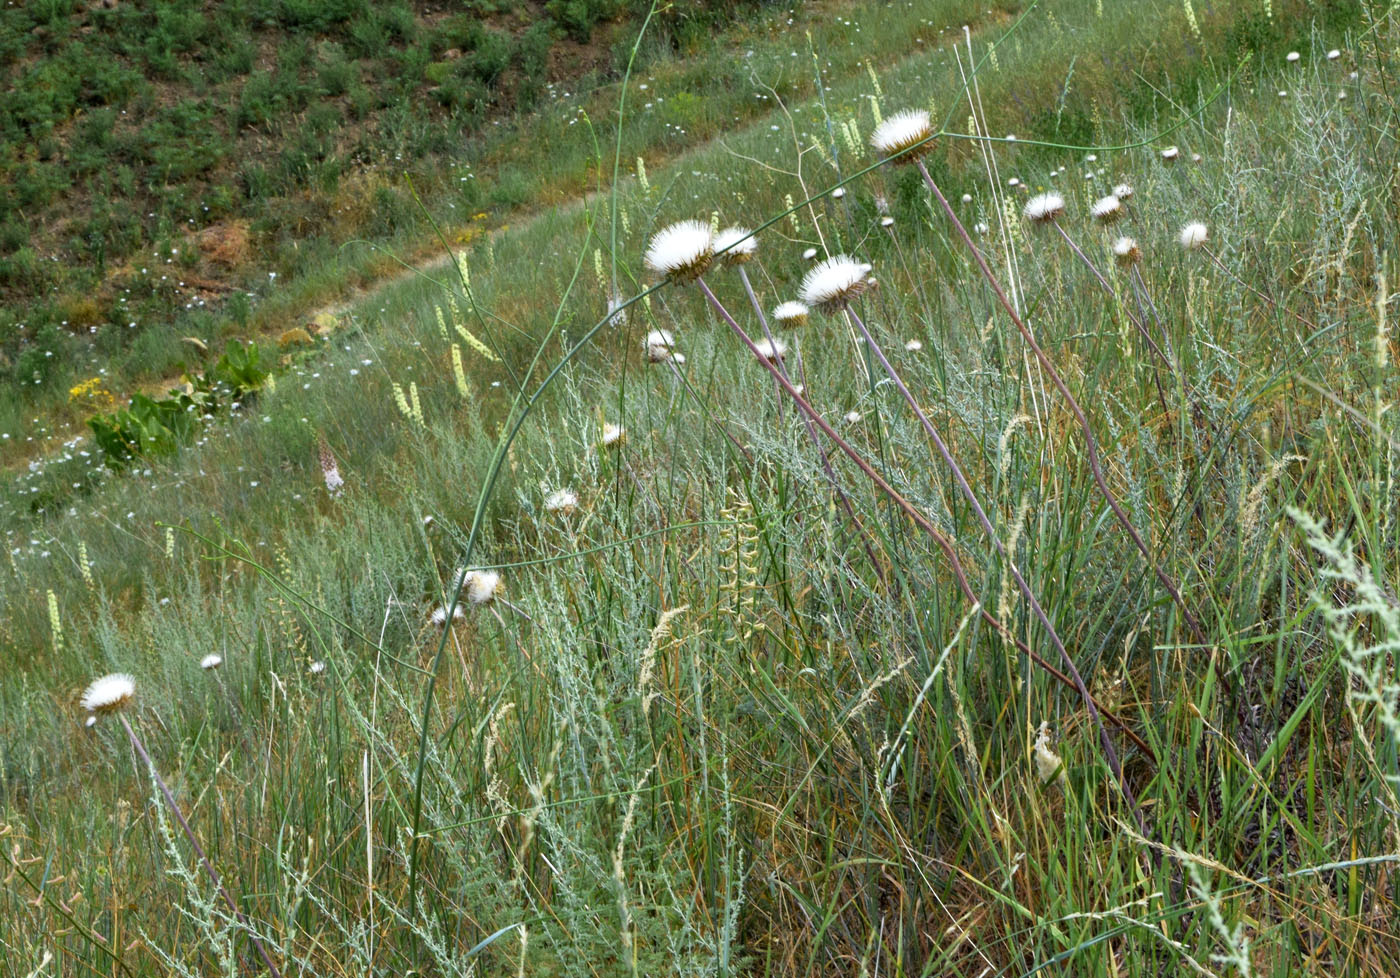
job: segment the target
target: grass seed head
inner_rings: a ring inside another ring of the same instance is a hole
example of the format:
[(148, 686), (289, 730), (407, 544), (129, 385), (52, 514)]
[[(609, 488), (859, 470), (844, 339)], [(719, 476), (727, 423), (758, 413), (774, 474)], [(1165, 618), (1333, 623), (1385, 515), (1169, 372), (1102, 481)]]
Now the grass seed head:
[(837, 255), (818, 264), (805, 274), (799, 293), (802, 301), (810, 307), (814, 307), (827, 314), (835, 314), (868, 289), (871, 266), (867, 263), (861, 263), (846, 255)]
[(672, 224), (654, 235), (644, 255), (644, 263), (647, 268), (669, 279), (681, 282), (693, 281), (708, 269), (714, 257), (715, 241), (709, 225), (699, 221), (690, 220)]

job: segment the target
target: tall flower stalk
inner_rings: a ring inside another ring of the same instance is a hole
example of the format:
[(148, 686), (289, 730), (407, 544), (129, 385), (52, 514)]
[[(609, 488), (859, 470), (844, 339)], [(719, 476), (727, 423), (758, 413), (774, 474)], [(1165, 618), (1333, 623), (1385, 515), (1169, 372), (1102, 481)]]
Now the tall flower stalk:
[(213, 867), (170, 790), (149, 756), (141, 741), (123, 713), (135, 696), (135, 681), (128, 674), (111, 674), (95, 680), (83, 694), (81, 705), (93, 715), (116, 714), (132, 745), (159, 789), (169, 809), (189, 841), (201, 864), (225, 903), (245, 930), (271, 975), (281, 978), (279, 971), (254, 931), (248, 919), (236, 904)]
[(1207, 644), (1205, 632), (1175, 583), (1155, 558), (1108, 485), (1103, 473), (1100, 452), (1086, 413), (1005, 293), (999, 282), (954, 210), (929, 173), (920, 158), (914, 161), (925, 183), (952, 224), (956, 232), (970, 252), (1000, 305), (1004, 308), (1016, 328), (1071, 410), (1084, 437), (1085, 451), (1093, 479), (1117, 520), (1152, 569), (1154, 575), (1176, 603), (1197, 642)]

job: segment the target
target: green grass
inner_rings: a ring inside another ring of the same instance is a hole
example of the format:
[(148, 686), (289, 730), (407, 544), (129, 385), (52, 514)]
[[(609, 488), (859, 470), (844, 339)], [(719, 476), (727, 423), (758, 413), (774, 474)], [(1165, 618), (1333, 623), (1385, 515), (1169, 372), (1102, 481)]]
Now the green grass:
[[(438, 247), (423, 206), (446, 225), (457, 244), (597, 187), (596, 149), (614, 144), (620, 79), (645, 8), (619, 4), (586, 44), (561, 24), (601, 5), (588, 0), (518, 15), (504, 5), (482, 21), (471, 11), (444, 18), (423, 7), (344, 4), (317, 18), (299, 17), (288, 5), (229, 4), (187, 17), (200, 25), (175, 77), (149, 79), (99, 109), (66, 109), (42, 125), (15, 108), (5, 145), (16, 160), (34, 152), (34, 128), (48, 126), (53, 158), (37, 169), (59, 181), (41, 201), (12, 200), (12, 211), (42, 215), (1, 238), (18, 250), (0, 257), (0, 434), (0, 462), (26, 464), (35, 457), (33, 438), (50, 451), (82, 430), (84, 406), (67, 400), (70, 387), (100, 373), (118, 397), (176, 380), (184, 369), (203, 365), (183, 337), (195, 336), (217, 350), (231, 337), (275, 339), (316, 310), (395, 270), (382, 249), (418, 257)], [(812, 93), (811, 72), (793, 68), (794, 37), (834, 51), (826, 70), (848, 78), (929, 19), (940, 27), (982, 18), (993, 4), (898, 5), (849, 45), (834, 4), (807, 5), (789, 18), (761, 5), (738, 3), (669, 8), (654, 15), (636, 60), (638, 83), (624, 136), (625, 151), (658, 162), (767, 111), (771, 104), (748, 86), (731, 84), (736, 62), (790, 98)], [(187, 2), (122, 6), (115, 12), (74, 10), (56, 35), (30, 34), (30, 47), (49, 36), (49, 47), (11, 61), (13, 100), (28, 101), (49, 90), (25, 76), (76, 61), (75, 79), (115, 61), (139, 75), (156, 70), (127, 41)], [(510, 68), (485, 91), (467, 94), (468, 107), (439, 104), (435, 68), (465, 71), (471, 59), (430, 60), (466, 44), (453, 32), (481, 33), (509, 39)], [(209, 155), (208, 169), (180, 174), (146, 156), (182, 148)], [(404, 21), (369, 52), (347, 40), (362, 20)], [(241, 50), (253, 52), (221, 81), (206, 83), (209, 62), (232, 58)], [(527, 63), (527, 40), (537, 36), (553, 43), (548, 67)], [(366, 104), (325, 76), (336, 65), (356, 77)], [(42, 12), (28, 6), (2, 12), (9, 21), (27, 24)], [(99, 121), (120, 110), (110, 140), (92, 134)], [(87, 139), (92, 173), (70, 173)], [(536, 100), (521, 100), (521, 87), (543, 86)], [(78, 29), (93, 18), (107, 26), (99, 33)]]
[[(178, 458), (65, 496), (63, 466), (45, 467), (3, 503), (14, 532), (0, 576), (0, 648), (13, 668), (0, 690), (7, 881), (0, 930), (18, 974), (54, 953), (53, 973), (253, 973), (256, 953), (205, 884), (111, 718), (85, 731), (76, 695), (94, 675), (124, 669), (139, 682), (131, 719), (218, 868), (286, 974), (1120, 974), (1389, 974), (1400, 962), (1395, 916), (1395, 682), (1393, 392), (1397, 371), (1379, 309), (1394, 319), (1394, 139), (1392, 31), (1315, 31), (1287, 4), (1260, 29), (1254, 7), (1196, 9), (1204, 40), (1192, 45), (1182, 6), (1063, 1), (1033, 11), (979, 68), (980, 125), (1023, 144), (994, 143), (995, 184), (973, 142), (942, 136), (929, 168), (979, 241), (1088, 415), (1110, 486), (1207, 633), (1198, 643), (1092, 483), (1083, 437), (912, 168), (877, 168), (765, 229), (751, 273), (765, 309), (795, 295), (808, 246), (870, 260), (881, 283), (857, 307), (939, 430), (1099, 702), (1126, 718), (1151, 754), (1113, 735), (1145, 826), (1139, 831), (1082, 703), (973, 613), (932, 540), (838, 454), (832, 464), (855, 517), (838, 502), (795, 410), (692, 287), (663, 286), (562, 363), (619, 294), (649, 285), (639, 259), (652, 230), (692, 216), (758, 224), (870, 165), (873, 82), (861, 72), (771, 115), (581, 205), (561, 206), (469, 248), (470, 300), (446, 272), (383, 292), (232, 421), (212, 426)], [(979, 601), (1039, 655), (1056, 656), (916, 420), (843, 319), (817, 316), (789, 339), (811, 401), (911, 506), (952, 538)], [(882, 114), (931, 102), (961, 132), (968, 116), (950, 49), (895, 59), (878, 71)], [(1170, 342), (1173, 369), (1160, 365), (1126, 318), (1140, 309), (1087, 207), (1119, 179), (1135, 186), (1123, 232), (1141, 242), (1151, 335)], [(428, 620), (463, 560), (501, 568), (504, 596), (443, 631)], [(1053, 231), (1024, 223), (1010, 178), (1066, 194), (1065, 229), (1104, 270), (1110, 297)], [(1187, 118), (1167, 139), (1122, 150), (1057, 150), (1079, 99), (1094, 142), (1129, 145)], [(684, 366), (647, 365), (642, 337), (655, 326), (675, 331)], [(706, 279), (744, 328), (758, 328), (732, 271)], [(1041, 783), (1032, 746), (1044, 721), (1066, 781)], [(339, 497), (325, 494), (315, 451), (323, 434), (347, 482)], [(516, 391), (534, 392), (558, 366), (503, 456)], [(1175, 244), (1186, 220), (1206, 221), (1214, 260)], [(1231, 39), (1263, 28), (1274, 33), (1242, 68)], [(427, 676), (440, 652), (426, 753), (419, 752)], [(546, 494), (567, 486), (581, 497), (573, 513), (547, 513)], [(419, 763), (424, 773), (414, 893), (411, 831)], [(1308, 533), (1289, 507), (1325, 520), (1342, 544)], [(458, 322), (497, 351), (487, 360), (453, 330)], [(874, 32), (887, 11), (878, 5), (847, 16)], [(626, 427), (617, 447), (597, 445), (603, 421)], [(394, 386), (421, 406), (421, 423), (397, 407)], [(1168, 166), (1157, 153), (1169, 141), (1189, 158)]]

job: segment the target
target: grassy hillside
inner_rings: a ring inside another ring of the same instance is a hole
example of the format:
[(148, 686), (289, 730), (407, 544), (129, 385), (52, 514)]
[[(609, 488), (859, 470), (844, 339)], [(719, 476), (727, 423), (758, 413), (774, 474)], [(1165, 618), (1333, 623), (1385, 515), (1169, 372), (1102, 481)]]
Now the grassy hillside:
[[(815, 99), (775, 98), (778, 71), (727, 83), (764, 113), (666, 164), (638, 165), (628, 145), (608, 191), (470, 241), (462, 263), (384, 291), (170, 454), (96, 475), (92, 457), (35, 467), (3, 500), (12, 532), (1, 572), (0, 793), (9, 877), (0, 895), (0, 935), (12, 974), (249, 974), (272, 962), (281, 974), (1384, 975), (1400, 967), (1396, 880), (1400, 729), (1396, 699), (1395, 344), (1395, 29), (1354, 4), (1245, 7), (1057, 0), (1020, 15), (990, 15), (964, 44), (951, 3), (871, 72), (832, 70)], [(878, 282), (849, 307), (776, 332), (823, 430), (735, 335), (799, 292), (811, 250), (868, 261)], [(662, 226), (710, 218), (762, 228), (748, 275), (759, 309), (733, 269), (657, 288), (642, 253)], [(915, 166), (881, 165), (868, 140), (881, 118), (928, 107), (942, 131), (926, 164), (952, 219)], [(131, 672), (138, 688), (126, 710), (84, 727), (83, 686), (108, 671)], [(149, 772), (158, 770), (239, 909), (223, 904)], [(897, 20), (889, 5), (851, 6), (834, 23), (856, 43)], [(1101, 227), (1090, 209), (1119, 182), (1134, 188), (1118, 223)], [(1065, 199), (1057, 225), (1025, 218), (1029, 198), (1051, 188)], [(457, 594), (464, 566), (501, 574), (499, 594)], [(792, 62), (820, 74), (827, 50), (788, 44)], [(1120, 267), (1112, 244), (1132, 235), (1142, 263)], [(649, 353), (665, 328), (685, 361)], [(1181, 246), (1184, 224), (1205, 224), (1204, 247)], [(610, 322), (609, 300), (641, 296)]]

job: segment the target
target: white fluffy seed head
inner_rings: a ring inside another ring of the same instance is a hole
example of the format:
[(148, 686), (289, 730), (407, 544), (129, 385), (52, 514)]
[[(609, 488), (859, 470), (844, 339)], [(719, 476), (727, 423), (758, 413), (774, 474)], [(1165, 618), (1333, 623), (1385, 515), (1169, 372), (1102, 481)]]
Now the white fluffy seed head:
[(766, 338), (756, 341), (755, 346), (760, 357), (771, 362), (782, 360), (785, 356), (787, 351), (787, 343), (780, 338), (775, 337), (771, 340)]
[(1048, 723), (1042, 721), (1033, 748), (1033, 755), (1037, 776), (1041, 783), (1048, 785), (1052, 783), (1063, 785), (1067, 781), (1062, 758), (1050, 748)]
[(1173, 162), (1179, 157), (1180, 151), (1178, 147), (1174, 145), (1166, 148), (1161, 151), (1160, 155), (1163, 160), (1167, 162)]
[(547, 495), (544, 501), (544, 508), (547, 512), (568, 514), (578, 506), (578, 495), (571, 490), (566, 488), (561, 488)]
[(971, 203), (973, 199), (972, 195), (969, 193), (964, 193), (961, 198), (962, 203)]
[[(433, 624), (440, 627), (448, 622), (448, 612), (446, 606), (438, 606), (433, 609), (430, 618)], [(452, 608), (451, 618), (454, 620), (460, 620), (465, 616), (461, 605), (457, 605)]]
[(804, 277), (799, 293), (803, 302), (827, 314), (832, 314), (842, 309), (867, 289), (871, 265), (861, 263), (846, 255), (836, 255), (814, 266)]
[(802, 256), (804, 260), (814, 260), (818, 254), (818, 250), (814, 247), (810, 247), (805, 249)]
[(309, 672), (313, 675), (321, 675), (325, 670), (326, 666), (324, 662), (320, 660), (314, 660), (308, 667)]
[(1123, 215), (1123, 209), (1121, 201), (1116, 195), (1108, 195), (1095, 202), (1091, 210), (1091, 214), (1094, 220), (1102, 224), (1108, 224), (1116, 221)]
[(1187, 250), (1196, 250), (1204, 246), (1208, 238), (1208, 228), (1204, 223), (1192, 222), (1184, 226), (1179, 235), (1180, 244)]
[(915, 162), (928, 154), (933, 149), (933, 131), (929, 112), (922, 110), (906, 110), (886, 117), (875, 129), (870, 139), (871, 144), (879, 156), (889, 157), (891, 162), (903, 164)]
[(622, 441), (625, 435), (625, 431), (623, 427), (610, 423), (604, 423), (601, 428), (599, 443), (603, 446), (612, 446)]
[(1113, 189), (1113, 195), (1121, 201), (1126, 201), (1132, 198), (1134, 191), (1133, 187), (1127, 183), (1118, 183)]
[(708, 224), (691, 220), (672, 224), (654, 235), (644, 255), (644, 262), (647, 268), (667, 278), (683, 282), (692, 281), (707, 270), (714, 257), (714, 237)]
[(117, 711), (126, 706), (134, 696), (135, 690), (134, 678), (130, 674), (116, 673), (104, 676), (92, 682), (85, 690), (80, 701), (83, 709), (90, 713), (103, 714)]
[(856, 409), (848, 412), (844, 415), (844, 419), (847, 423), (852, 424), (858, 423), (861, 419), (861, 415)]
[(891, 216), (886, 215), (880, 219), (880, 226), (884, 228), (891, 228), (895, 223), (895, 219)]
[(217, 654), (212, 653), (202, 658), (200, 664), (201, 668), (206, 671), (217, 669), (222, 665), (223, 661), (222, 657)]
[(1328, 51), (1326, 56), (1328, 61), (1333, 61), (1337, 60), (1341, 57), (1341, 53), (1339, 49), (1333, 49)]
[(911, 339), (905, 343), (905, 349), (910, 352), (917, 352), (922, 350), (923, 346), (922, 342), (917, 339)]
[(670, 360), (674, 357), (674, 337), (669, 331), (662, 329), (654, 329), (647, 334), (644, 344), (650, 363), (660, 363)]
[(469, 602), (474, 605), (480, 605), (488, 603), (496, 597), (501, 585), (501, 578), (498, 572), (490, 570), (472, 570), (467, 572), (463, 580), (462, 590)]
[(773, 312), (773, 319), (776, 325), (783, 328), (796, 328), (806, 325), (809, 315), (809, 308), (801, 302), (793, 301), (787, 301), (776, 307)]
[(1037, 195), (1031, 198), (1025, 206), (1023, 213), (1025, 218), (1036, 223), (1046, 223), (1054, 220), (1063, 214), (1065, 207), (1064, 197), (1052, 192)]
[(1113, 252), (1115, 261), (1120, 267), (1129, 268), (1141, 261), (1142, 253), (1133, 237), (1124, 236), (1118, 238), (1113, 245)]
[(728, 267), (736, 266), (751, 261), (756, 253), (757, 243), (756, 235), (748, 228), (733, 226), (719, 232), (714, 241), (714, 249), (720, 262)]
[(1286, 61), (1291, 64), (1300, 61), (1301, 56), (1299, 52), (1295, 51), (1289, 51), (1286, 56)]

